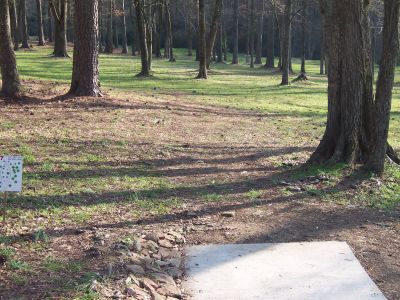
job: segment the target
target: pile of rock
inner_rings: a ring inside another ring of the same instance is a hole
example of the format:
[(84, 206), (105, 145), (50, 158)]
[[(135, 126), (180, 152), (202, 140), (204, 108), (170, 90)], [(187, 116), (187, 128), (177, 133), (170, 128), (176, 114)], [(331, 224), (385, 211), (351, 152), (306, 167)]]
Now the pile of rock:
[[(166, 300), (183, 299), (183, 292), (180, 286), (183, 274), (182, 267), (182, 249), (185, 239), (181, 233), (174, 231), (169, 231), (165, 233), (149, 233), (138, 236), (125, 238), (121, 240), (113, 246), (115, 251), (122, 257), (123, 265), (124, 279), (118, 290), (112, 294), (110, 298), (119, 299), (158, 300)], [(104, 287), (97, 282), (91, 285), (93, 290), (109, 298), (110, 295), (104, 295)]]

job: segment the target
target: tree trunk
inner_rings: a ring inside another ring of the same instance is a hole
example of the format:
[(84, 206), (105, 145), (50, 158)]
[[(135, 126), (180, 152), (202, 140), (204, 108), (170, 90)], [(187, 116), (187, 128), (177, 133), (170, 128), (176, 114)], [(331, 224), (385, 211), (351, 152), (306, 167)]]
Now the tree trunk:
[(286, 0), (284, 16), (283, 28), (283, 32), (282, 55), (282, 80), (281, 85), (288, 85), (289, 83), (290, 61), (289, 63), (290, 57), (291, 32), (291, 24), (292, 4), (292, 0)]
[(18, 29), (17, 6), (15, 0), (10, 0), (9, 3), (9, 10), (10, 16), (11, 28), (12, 38), (14, 46), (14, 51), (18, 51), (19, 49), (19, 38)]
[(67, 42), (73, 43), (74, 41), (74, 25), (73, 21), (74, 17), (73, 18), (74, 14), (73, 10), (74, 8), (72, 4), (74, 0), (68, 0), (67, 3), (67, 23), (66, 30)]
[[(390, 117), (392, 96), (392, 92), (395, 74), (395, 70), (399, 49), (399, 41), (398, 37), (399, 31), (399, 13), (400, 1), (396, 0), (384, 0), (384, 7), (383, 46), (383, 54), (381, 61), (377, 84), (376, 99), (374, 105), (374, 128), (372, 136), (372, 151), (367, 165), (367, 169), (381, 175), (383, 175), (385, 158), (388, 151), (387, 145)], [(397, 163), (400, 163), (397, 158)]]
[(11, 36), (9, 18), (9, 8), (8, 1), (0, 1), (0, 41), (1, 39), (0, 48), (0, 63), (2, 82), (2, 87), (1, 91), (3, 95), (10, 96), (15, 96), (21, 91), (21, 87), (19, 77), (14, 50), (13, 51)]
[(131, 46), (132, 56), (136, 56), (136, 48), (135, 44), (136, 42), (135, 38), (135, 34), (137, 30), (137, 26), (135, 24), (135, 19), (134, 6), (133, 2), (132, 2), (129, 8), (130, 8), (130, 14), (132, 26), (132, 37)]
[(53, 53), (55, 57), (68, 57), (67, 48), (66, 26), (67, 24), (67, 0), (61, 0), (57, 1), (53, 0), (49, 3), (54, 17), (55, 29), (55, 36), (54, 53)]
[(207, 69), (210, 69), (210, 66), (212, 54), (214, 47), (216, 37), (218, 29), (218, 25), (219, 23), (222, 10), (222, 0), (215, 0), (214, 4), (212, 20), (209, 34), (208, 39), (206, 45), (206, 51)]
[(148, 55), (147, 42), (147, 38), (146, 27), (144, 17), (144, 9), (143, 5), (142, 0), (134, 0), (133, 2), (135, 6), (137, 27), (139, 39), (141, 59), (141, 72), (137, 75), (146, 77), (150, 76), (150, 71)]
[(53, 43), (54, 41), (54, 35), (53, 31), (54, 25), (54, 20), (51, 12), (50, 3), (51, 0), (47, 0), (49, 1), (48, 4), (48, 39), (49, 43)]
[(363, 0), (347, 0), (343, 1), (323, 0), (321, 6), (324, 22), (323, 32), (326, 40), (325, 44), (330, 45), (326, 49), (326, 54), (329, 61), (328, 78), (328, 117), (325, 133), (317, 149), (310, 158), (311, 162), (345, 163), (352, 164), (359, 162), (364, 163), (368, 158), (370, 153), (371, 141), (373, 102), (373, 93), (370, 54), (370, 39), (368, 20), (368, 7)]
[(218, 63), (222, 63), (223, 61), (223, 34), (222, 21), (220, 21), (219, 26), (217, 38), (217, 57), (216, 62)]
[(75, 0), (75, 22), (74, 27), (76, 31), (75, 34), (72, 81), (69, 93), (76, 96), (101, 96), (99, 80), (98, 57), (99, 42), (98, 35), (98, 0), (87, 0), (83, 1), (79, 0)]
[(42, 0), (36, 0), (37, 8), (37, 17), (38, 35), (38, 46), (43, 46), (45, 45), (43, 28), (43, 24), (42, 5)]
[(112, 55), (114, 47), (113, 42), (113, 0), (107, 0), (109, 1), (108, 6), (109, 4), (109, 8), (107, 18), (107, 26), (106, 39), (106, 43), (104, 52)]
[(250, 0), (251, 2), (250, 9), (251, 13), (250, 18), (250, 67), (253, 68), (254, 68), (254, 47), (255, 25), (254, 19), (255, 17), (254, 13), (255, 8), (254, 1), (256, 0)]
[[(30, 48), (29, 45), (29, 38), (27, 25), (26, 6), (26, 0), (20, 0), (20, 28), (22, 35), (21, 34), (22, 39), (22, 43), (21, 48), (25, 48), (26, 49)], [(6, 0), (2, 0), (4, 1)]]
[(170, 9), (170, 4), (168, 0), (166, 7), (166, 23), (167, 21), (166, 29), (167, 29), (165, 38), (169, 40), (168, 47), (169, 45), (169, 61), (171, 62), (175, 61), (175, 59), (173, 51), (173, 46), (172, 29), (172, 25)]
[(126, 22), (125, 7), (125, 0), (122, 0), (122, 52), (123, 54), (127, 54), (128, 53), (127, 36)]
[(308, 19), (307, 11), (307, 7), (306, 0), (302, 0), (302, 4), (303, 16), (301, 24), (302, 38), (302, 47), (301, 66), (301, 73), (306, 73), (305, 63), (306, 61), (306, 50), (307, 44), (306, 45), (307, 38), (306, 40), (307, 26), (307, 17)]
[(205, 4), (205, 0), (198, 0), (198, 46), (197, 44), (199, 59), (199, 73), (197, 77), (199, 79), (207, 79), (207, 70), (206, 37), (206, 27)]
[(326, 42), (325, 39), (325, 33), (324, 28), (326, 27), (325, 22), (325, 18), (323, 14), (321, 12), (321, 20), (320, 39), (320, 75), (324, 75), (325, 73), (325, 55), (326, 57), (325, 50), (325, 46)]
[(273, 15), (274, 14), (269, 14), (267, 20), (268, 20), (268, 24), (267, 45), (267, 56), (266, 67), (274, 69), (275, 67), (274, 46), (275, 48), (275, 19)]
[(233, 39), (233, 53), (232, 64), (238, 64), (239, 62), (239, 46), (238, 48), (239, 40), (239, 0), (234, 0), (233, 9), (233, 26), (234, 30)]
[(116, 8), (115, 10), (116, 5), (115, 4), (115, 0), (112, 0), (113, 9), (112, 10), (113, 14), (112, 19), (112, 25), (113, 27), (112, 36), (114, 48), (117, 49), (119, 48), (118, 29), (118, 20), (115, 14)]
[(263, 43), (263, 39), (264, 19), (264, 1), (261, 1), (261, 8), (259, 12), (257, 13), (259, 14), (257, 19), (258, 19), (257, 29), (256, 46), (256, 53), (255, 64), (262, 64), (262, 57)]
[(188, 52), (188, 56), (192, 56), (193, 54), (193, 42), (192, 25), (191, 19), (190, 16), (187, 25), (187, 38)]

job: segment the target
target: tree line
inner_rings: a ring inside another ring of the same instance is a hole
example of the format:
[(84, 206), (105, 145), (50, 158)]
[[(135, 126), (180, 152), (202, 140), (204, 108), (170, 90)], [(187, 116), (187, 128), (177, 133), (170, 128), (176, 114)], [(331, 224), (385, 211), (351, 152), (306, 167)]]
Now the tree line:
[[(395, 70), (399, 49), (399, 12), (400, 0), (344, 0), (340, 1), (330, 0), (309, 1), (301, 0), (232, 0), (232, 64), (237, 64), (241, 38), (239, 28), (246, 29), (244, 47), (250, 67), (260, 63), (262, 54), (263, 20), (265, 16), (270, 16), (268, 23), (266, 67), (275, 68), (275, 40), (278, 40), (278, 67), (282, 74), (281, 85), (288, 85), (293, 51), (293, 25), (297, 23), (301, 30), (301, 46), (302, 72), (304, 72), (307, 49), (307, 24), (311, 12), (318, 10), (320, 23), (320, 49), (321, 73), (328, 73), (328, 118), (325, 133), (319, 146), (310, 158), (310, 162), (327, 163), (345, 162), (349, 164), (362, 163), (367, 170), (382, 174), (386, 156), (396, 163), (400, 161), (393, 149), (387, 142), (389, 127), (392, 93)], [(150, 76), (153, 57), (161, 57), (162, 41), (164, 45), (164, 56), (174, 63), (173, 9), (178, 3), (185, 16), (184, 21), (187, 25), (187, 49), (190, 56), (195, 41), (196, 58), (199, 62), (198, 79), (207, 79), (212, 60), (220, 61), (227, 60), (228, 52), (226, 25), (226, 11), (227, 1), (219, 0), (133, 0), (128, 2), (130, 17), (135, 29), (132, 55), (138, 52), (141, 58), (141, 70), (138, 76)], [(69, 95), (86, 96), (100, 96), (98, 61), (99, 52), (112, 53), (114, 47), (119, 44), (114, 21), (116, 16), (122, 17), (122, 51), (127, 53), (128, 40), (125, 13), (125, 0), (121, 0), (118, 10), (114, 0), (48, 0), (48, 11), (52, 16), (54, 48), (54, 56), (67, 57), (67, 32), (68, 4), (73, 5), (74, 48), (72, 78)], [(2, 94), (14, 97), (22, 90), (16, 63), (15, 51), (19, 46), (19, 38), (23, 39), (20, 47), (29, 47), (26, 13), (26, 0), (3, 0), (0, 7), (0, 59), (2, 78)], [(381, 58), (378, 79), (374, 89), (375, 27), (381, 28), (380, 48), (384, 54)], [(38, 45), (44, 45), (42, 1), (37, 0)], [(239, 23), (244, 20), (246, 24), (240, 28)]]

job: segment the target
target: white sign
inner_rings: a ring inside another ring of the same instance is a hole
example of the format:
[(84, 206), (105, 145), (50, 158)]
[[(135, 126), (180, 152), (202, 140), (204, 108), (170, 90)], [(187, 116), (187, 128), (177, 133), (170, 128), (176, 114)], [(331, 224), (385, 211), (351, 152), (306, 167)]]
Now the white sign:
[(0, 156), (0, 192), (22, 192), (22, 177), (23, 161), (23, 157), (17, 156)]

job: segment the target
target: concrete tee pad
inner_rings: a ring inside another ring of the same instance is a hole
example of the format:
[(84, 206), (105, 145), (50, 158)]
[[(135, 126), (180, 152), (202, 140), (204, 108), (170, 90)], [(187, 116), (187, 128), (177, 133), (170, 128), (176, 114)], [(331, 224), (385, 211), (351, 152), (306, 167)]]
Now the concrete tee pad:
[(308, 300), (320, 299), (351, 300), (386, 299), (364, 270), (346, 243), (342, 242), (313, 242), (309, 243), (255, 244), (202, 245), (188, 247), (186, 260), (187, 278), (184, 283), (184, 287), (194, 300), (217, 299), (232, 300), (241, 299), (245, 300), (262, 299), (285, 299)]

